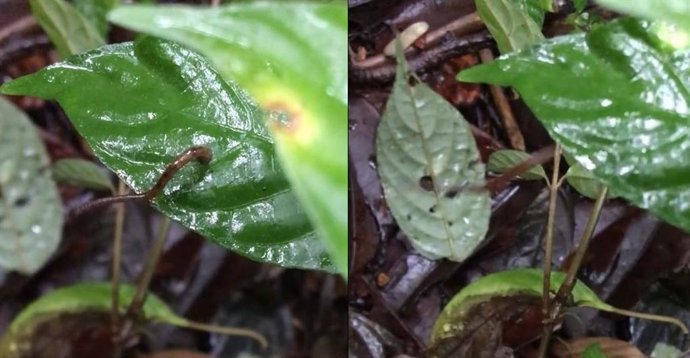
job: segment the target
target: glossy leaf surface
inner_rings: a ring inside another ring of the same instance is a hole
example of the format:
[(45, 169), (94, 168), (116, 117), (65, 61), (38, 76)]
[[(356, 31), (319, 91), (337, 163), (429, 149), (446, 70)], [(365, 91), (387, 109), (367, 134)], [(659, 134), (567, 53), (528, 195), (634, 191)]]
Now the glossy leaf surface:
[(387, 204), (400, 227), (406, 233), (415, 249), (430, 259), (446, 258), (456, 261), (462, 261), (471, 254), (482, 240), (487, 231), (490, 213), (490, 199), (488, 193), (482, 190), (461, 190), (467, 187), (482, 187), (484, 183), (484, 167), (469, 127), (459, 111), (423, 83), (409, 86), (406, 66), (400, 55), (396, 80), (377, 131), (376, 144), (376, 155), (379, 173)]
[[(490, 155), (487, 165), (487, 170), (497, 173), (503, 173), (529, 159), (530, 155), (524, 152), (516, 150), (497, 150)], [(548, 181), (548, 178), (542, 166), (540, 165), (535, 165), (520, 175), (521, 178), (529, 180), (539, 180), (544, 179)]]
[(48, 169), (49, 160), (42, 142), (29, 118), (7, 100), (0, 97), (0, 152), (2, 156), (0, 163), (0, 267), (9, 270), (15, 270), (28, 275), (32, 274), (42, 267), (56, 249), (60, 241), (62, 229), (62, 205), (54, 182)]
[(94, 25), (77, 11), (73, 5), (63, 0), (29, 0), (32, 12), (37, 21), (42, 27), (61, 56), (66, 57), (70, 55), (85, 52), (99, 47), (105, 44), (105, 41)]
[(235, 81), (249, 92), (267, 111), (276, 113), (269, 128), (274, 138), (279, 159), (297, 195), (341, 273), (347, 275), (347, 213), (343, 208), (347, 207), (347, 64), (347, 6), (343, 3), (289, 2), (284, 3), (260, 1), (232, 5), (211, 9), (178, 6), (172, 7), (132, 6), (118, 8), (110, 14), (110, 19), (121, 26), (175, 41), (197, 50), (209, 58), (224, 78)]
[(507, 53), (521, 49), (543, 41), (544, 37), (541, 31), (541, 26), (544, 16), (544, 10), (536, 6), (535, 1), (493, 0), (475, 0), (478, 14), (496, 41), (500, 52)]
[(554, 138), (581, 164), (616, 193), (638, 206), (649, 210), (670, 223), (690, 231), (690, 155), (690, 91), (690, 52), (672, 52), (648, 31), (651, 24), (631, 19), (622, 19), (597, 27), (590, 33), (564, 36), (515, 54), (511, 54), (492, 62), (461, 72), (458, 77), (462, 81), (485, 82), (514, 87)]
[(144, 38), (135, 43), (112, 45), (75, 57), (4, 85), (2, 91), (9, 94), (27, 94), (48, 99), (57, 99), (81, 135), (85, 138), (101, 161), (138, 193), (146, 191), (153, 186), (164, 169), (177, 155), (193, 145), (208, 147), (214, 155), (209, 165), (191, 163), (179, 172), (153, 202), (165, 214), (223, 246), (260, 261), (305, 268), (331, 268), (327, 254), (291, 190), (276, 158), (272, 140), (263, 122), (263, 116), (254, 103), (234, 84), (223, 81), (202, 57), (173, 43), (152, 38)]
[(108, 190), (114, 193), (114, 187), (106, 173), (102, 169), (92, 162), (86, 160), (74, 158), (67, 158), (56, 161), (52, 167), (53, 178), (58, 182), (90, 189), (99, 190)]

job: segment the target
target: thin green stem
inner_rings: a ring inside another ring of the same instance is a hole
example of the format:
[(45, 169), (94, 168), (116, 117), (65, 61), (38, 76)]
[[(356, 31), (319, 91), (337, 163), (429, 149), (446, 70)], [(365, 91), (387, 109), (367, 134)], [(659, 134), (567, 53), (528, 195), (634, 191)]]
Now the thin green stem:
[(575, 257), (557, 294), (553, 301), (546, 319), (547, 321), (545, 325), (544, 334), (540, 343), (539, 354), (540, 358), (546, 357), (551, 334), (556, 323), (567, 300), (571, 293), (576, 281), (577, 274), (592, 237), (601, 213), (601, 210), (608, 194), (608, 188), (603, 185), (591, 212), (576, 252)]
[[(560, 184), (559, 177), (561, 153), (561, 146), (557, 143), (554, 148), (552, 177), (549, 186), (550, 191), (546, 231), (543, 248), (544, 255), (542, 263), (543, 269), (543, 291), (542, 295), (543, 307), (543, 314), (546, 319), (550, 310), (550, 290), (552, 257), (553, 239), (555, 216), (557, 202), (558, 190)], [(543, 336), (546, 337), (551, 333), (546, 331), (550, 328), (548, 324), (544, 326)], [(541, 345), (545, 344), (543, 339)]]
[[(113, 249), (111, 267), (112, 274), (111, 281), (111, 331), (113, 335), (114, 358), (119, 358), (121, 354), (119, 335), (120, 330), (119, 307), (119, 299), (120, 267), (122, 247), (122, 236), (124, 224), (125, 204), (120, 203), (116, 205), (115, 222), (113, 242)], [(117, 195), (124, 195), (126, 188), (124, 182), (118, 181)]]
[(555, 217), (559, 184), (559, 177), (561, 153), (561, 148), (558, 143), (554, 148), (554, 152), (552, 176), (549, 187), (549, 200), (546, 233), (544, 243), (544, 256), (542, 264), (543, 268), (543, 306), (545, 315), (549, 311), (550, 291), (550, 283), (552, 259), (553, 238)]
[(164, 217), (161, 221), (158, 228), (157, 235), (147, 259), (145, 266), (138, 280), (135, 294), (128, 308), (127, 313), (128, 317), (137, 317), (146, 299), (149, 285), (163, 249), (170, 227), (171, 221), (168, 217)]
[[(689, 332), (688, 327), (681, 321), (673, 317), (652, 314), (639, 312), (612, 307), (607, 309), (602, 309), (601, 307), (593, 306), (588, 306), (590, 307), (604, 311), (621, 315), (631, 317), (655, 321), (669, 323), (675, 325), (681, 329), (684, 334), (688, 334)], [(586, 307), (588, 305), (582, 305)]]
[(236, 336), (241, 336), (253, 339), (261, 345), (262, 349), (266, 349), (268, 345), (267, 339), (264, 336), (257, 332), (249, 329), (212, 325), (186, 320), (183, 322), (177, 323), (177, 325), (188, 328), (214, 333)]

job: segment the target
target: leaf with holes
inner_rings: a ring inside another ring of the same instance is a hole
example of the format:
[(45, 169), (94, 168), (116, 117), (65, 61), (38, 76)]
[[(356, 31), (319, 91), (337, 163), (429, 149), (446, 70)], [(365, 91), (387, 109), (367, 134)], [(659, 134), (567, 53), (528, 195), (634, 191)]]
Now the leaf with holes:
[(256, 260), (292, 267), (333, 269), (324, 246), (317, 237), (307, 217), (296, 198), (277, 160), (272, 140), (264, 124), (263, 115), (254, 102), (234, 84), (223, 80), (210, 66), (205, 58), (174, 43), (145, 36), (136, 42), (112, 45), (72, 58), (6, 84), (1, 89), (4, 93), (32, 95), (47, 99), (57, 99), (77, 129), (90, 145), (100, 160), (139, 194), (152, 187), (168, 163), (177, 155), (193, 145), (207, 146), (214, 155), (209, 165), (191, 164), (180, 171), (154, 201), (154, 205), (165, 214), (223, 246)]
[(378, 169), (386, 200), (397, 222), (409, 238), (416, 250), (431, 259), (446, 258), (456, 261), (462, 261), (471, 254), (482, 240), (487, 231), (490, 213), (490, 198), (487, 192), (478, 188), (484, 185), (484, 168), (468, 124), (455, 108), (424, 84), (409, 85), (406, 65), (399, 55), (399, 61), (396, 80), (377, 131), (376, 146)]
[[(487, 165), (487, 170), (497, 173), (503, 173), (529, 159), (530, 155), (524, 152), (516, 150), (497, 150), (490, 155)], [(528, 180), (538, 180), (545, 179), (548, 183), (548, 178), (542, 166), (540, 165), (535, 165), (520, 175), (521, 178)]]
[(544, 10), (532, 2), (527, 1), (505, 0), (475, 0), (478, 15), (482, 20), (496, 41), (500, 52), (507, 53), (521, 49), (538, 43), (543, 41), (544, 37), (541, 31), (541, 26), (544, 16)]
[(113, 11), (108, 17), (112, 22), (131, 29), (178, 42), (198, 51), (210, 59), (224, 78), (234, 81), (247, 90), (268, 111), (279, 113), (269, 129), (274, 139), (279, 160), (296, 194), (332, 257), (340, 273), (347, 277), (347, 213), (343, 208), (347, 207), (347, 66), (347, 7), (345, 3), (285, 2), (255, 1), (208, 9), (184, 6), (123, 6)]
[(52, 42), (61, 56), (66, 57), (70, 55), (85, 52), (99, 47), (105, 44), (105, 41), (96, 28), (69, 3), (63, 0), (28, 0), (33, 14)]
[(55, 184), (50, 175), (49, 160), (42, 142), (28, 117), (4, 98), (0, 98), (0, 151), (2, 158), (0, 165), (0, 267), (10, 270), (15, 270), (28, 275), (32, 274), (42, 267), (56, 249), (61, 237), (62, 227), (62, 206)]
[(53, 178), (58, 182), (85, 188), (97, 190), (108, 190), (114, 193), (114, 188), (106, 172), (91, 161), (75, 158), (67, 158), (56, 161), (53, 165), (52, 170)]

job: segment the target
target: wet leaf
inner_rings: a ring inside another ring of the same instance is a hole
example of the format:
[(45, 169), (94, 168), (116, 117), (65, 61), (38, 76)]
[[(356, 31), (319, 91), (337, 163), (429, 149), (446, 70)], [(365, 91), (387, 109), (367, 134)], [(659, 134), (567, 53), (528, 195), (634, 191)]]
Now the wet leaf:
[(298, 197), (332, 257), (340, 273), (347, 276), (347, 212), (343, 210), (347, 205), (347, 128), (347, 53), (347, 6), (343, 3), (282, 3), (260, 2), (234, 4), (218, 8), (129, 6), (116, 9), (109, 17), (113, 22), (132, 29), (179, 42), (207, 56), (225, 78), (235, 81), (249, 92), (268, 112), (276, 112), (269, 128), (274, 138), (279, 160)]
[[(530, 154), (517, 150), (509, 150), (497, 150), (490, 155), (487, 165), (487, 170), (497, 173), (503, 173), (530, 158)], [(536, 165), (531, 168), (520, 175), (521, 178), (528, 180), (539, 180), (544, 179), (548, 181), (547, 175), (541, 165)]]
[(0, 98), (0, 151), (2, 158), (0, 165), (0, 267), (9, 270), (15, 270), (28, 275), (32, 274), (42, 267), (57, 248), (61, 237), (62, 227), (62, 207), (55, 184), (50, 175), (48, 157), (42, 142), (28, 117), (4, 98)]
[(462, 261), (472, 253), (482, 240), (487, 231), (490, 213), (490, 198), (486, 190), (463, 190), (463, 188), (475, 188), (484, 186), (484, 168), (468, 124), (456, 109), (423, 83), (409, 85), (404, 60), (399, 61), (396, 80), (377, 131), (376, 149), (379, 173), (386, 200), (398, 224), (407, 235), (415, 249), (430, 259), (446, 258), (456, 261)]
[[(479, 304), (498, 297), (529, 296), (540, 298), (542, 294), (543, 277), (541, 269), (525, 268), (499, 272), (487, 275), (471, 283), (454, 296), (452, 300), (446, 305), (434, 324), (430, 344), (434, 346), (440, 342), (464, 334), (466, 320), (470, 312)], [(629, 315), (634, 313), (620, 310), (604, 302), (588, 287), (578, 280), (572, 291), (570, 300), (574, 306), (595, 308), (602, 311)], [(565, 278), (565, 274), (561, 272), (552, 272), (551, 279), (551, 286), (555, 289), (561, 286)], [(683, 325), (680, 321), (674, 320), (673, 323), (679, 326)], [(671, 319), (665, 320), (670, 323)], [(684, 327), (684, 332), (688, 329)]]
[(73, 0), (74, 7), (87, 19), (91, 21), (101, 36), (106, 37), (108, 30), (108, 25), (106, 15), (111, 10), (118, 4), (118, 0)]
[(639, 0), (635, 1), (621, 0), (597, 0), (598, 3), (609, 8), (625, 14), (629, 14), (649, 19), (663, 20), (674, 24), (690, 34), (690, 3), (685, 0)]
[(80, 187), (97, 190), (108, 190), (114, 193), (114, 188), (107, 174), (99, 167), (91, 161), (75, 158), (67, 158), (59, 160), (53, 164), (52, 169), (53, 178), (60, 183), (64, 183)]
[(204, 58), (173, 43), (148, 37), (133, 43), (112, 45), (75, 57), (3, 85), (2, 91), (9, 94), (28, 94), (47, 99), (57, 99), (79, 132), (85, 138), (101, 161), (139, 194), (151, 188), (170, 161), (192, 145), (203, 145), (212, 150), (213, 158), (207, 166), (194, 163), (181, 170), (154, 201), (154, 205), (165, 214), (223, 246), (256, 260), (294, 267), (332, 269), (327, 254), (295, 197), (277, 161), (272, 140), (263, 122), (263, 116), (252, 100), (234, 84), (222, 80)]
[(63, 0), (29, 0), (32, 12), (37, 21), (42, 27), (61, 56), (66, 57), (70, 55), (85, 52), (99, 47), (105, 44), (105, 41), (96, 28), (69, 3)]
[(465, 71), (459, 75), (459, 80), (473, 82), (487, 82), (516, 88), (524, 100), (555, 139), (586, 168), (590, 170), (613, 191), (638, 206), (649, 210), (671, 224), (690, 230), (690, 183), (686, 174), (690, 168), (690, 151), (684, 149), (690, 146), (690, 127), (686, 125), (690, 114), (690, 96), (688, 91), (690, 64), (690, 52), (672, 52), (649, 32), (650, 24), (632, 19), (621, 19), (595, 28), (591, 33), (564, 36), (529, 49)]
[(544, 10), (536, 6), (535, 1), (507, 0), (475, 0), (477, 12), (480, 17), (496, 41), (500, 52), (503, 53), (509, 53), (542, 42), (544, 37), (541, 31), (541, 26), (544, 16)]

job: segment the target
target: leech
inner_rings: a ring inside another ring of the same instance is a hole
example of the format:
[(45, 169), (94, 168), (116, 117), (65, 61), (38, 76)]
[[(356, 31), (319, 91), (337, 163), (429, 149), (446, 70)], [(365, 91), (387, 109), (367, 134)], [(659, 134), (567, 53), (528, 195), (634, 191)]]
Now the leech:
[(190, 162), (195, 160), (204, 165), (208, 164), (212, 158), (212, 153), (209, 148), (202, 146), (193, 146), (178, 155), (172, 162), (168, 164), (163, 172), (153, 187), (144, 193), (138, 194), (122, 195), (102, 198), (88, 202), (72, 211), (70, 215), (70, 219), (76, 218), (86, 212), (101, 206), (105, 205), (133, 200), (139, 200), (143, 199), (150, 201), (160, 194), (163, 190), (168, 182), (174, 177), (176, 173)]

